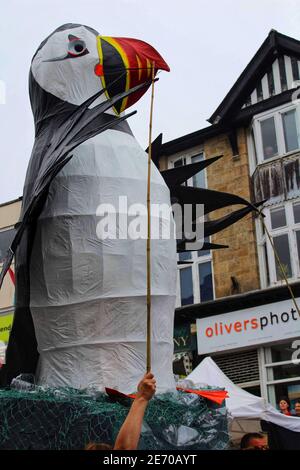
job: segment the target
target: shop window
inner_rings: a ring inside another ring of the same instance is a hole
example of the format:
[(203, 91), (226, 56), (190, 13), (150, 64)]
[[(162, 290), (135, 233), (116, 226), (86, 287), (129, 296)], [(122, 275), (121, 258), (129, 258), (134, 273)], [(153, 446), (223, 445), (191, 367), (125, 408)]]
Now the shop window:
[(264, 357), (266, 373), (266, 384), (268, 401), (274, 406), (278, 408), (279, 401), (284, 396), (288, 397), (291, 402), (291, 407), (293, 411), (295, 401), (300, 399), (300, 364), (293, 360), (293, 354), (296, 350), (293, 346), (293, 341), (284, 343), (266, 348), (264, 348)]
[(291, 403), (291, 411), (293, 411), (295, 403), (300, 397), (300, 379), (292, 383), (286, 382), (288, 383), (279, 383), (275, 385), (268, 385), (268, 401), (275, 407), (279, 410), (279, 402), (282, 397), (288, 397)]
[(268, 368), (268, 372), (267, 376), (268, 380), (276, 380), (285, 379), (296, 378), (300, 377), (300, 365), (292, 364), (288, 363), (290, 364), (286, 364), (275, 366), (271, 369), (272, 368)]
[(271, 347), (268, 351), (268, 356), (269, 362), (276, 363), (286, 361), (290, 361), (292, 355), (294, 351), (295, 350), (291, 348), (291, 344), (289, 343), (283, 344), (278, 344)]

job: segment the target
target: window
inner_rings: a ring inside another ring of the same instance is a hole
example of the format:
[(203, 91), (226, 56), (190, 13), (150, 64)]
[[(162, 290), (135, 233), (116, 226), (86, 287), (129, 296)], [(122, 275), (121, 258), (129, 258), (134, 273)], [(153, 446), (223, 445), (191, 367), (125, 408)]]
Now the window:
[(267, 399), (273, 406), (277, 407), (281, 397), (286, 396), (290, 399), (292, 409), (294, 403), (300, 396), (300, 365), (295, 361), (293, 362), (292, 356), (295, 351), (293, 345), (293, 341), (281, 344), (277, 344), (267, 348), (264, 348), (264, 364), (266, 381), (267, 395)]
[[(205, 255), (210, 255), (210, 250), (200, 250), (196, 253), (198, 253), (198, 257), (207, 256)], [(208, 242), (210, 241), (210, 237), (205, 237), (204, 242)]]
[(270, 211), (271, 221), (271, 225), (272, 229), (274, 229), (286, 226), (286, 222), (285, 209), (286, 208), (282, 207), (281, 208), (273, 210)]
[[(185, 158), (181, 158), (177, 160), (174, 163), (174, 168), (180, 167), (186, 164), (186, 162)], [(181, 185), (186, 186), (187, 184), (185, 182)]]
[(199, 276), (200, 290), (200, 297), (202, 301), (208, 301), (213, 299), (213, 288), (212, 275), (211, 262), (206, 262), (204, 263), (198, 263)]
[(181, 158), (177, 160), (174, 163), (174, 167), (178, 167), (182, 166), (186, 164), (185, 162), (185, 158)]
[[(265, 216), (265, 223), (272, 238), (274, 246), (286, 275), (288, 279), (296, 280), (300, 278), (300, 200), (287, 202), (279, 207), (266, 209), (264, 210)], [(280, 283), (284, 280), (284, 276), (275, 256), (273, 248), (267, 235), (264, 231), (261, 222), (258, 222), (258, 237), (259, 253), (262, 282), (262, 287), (266, 287), (269, 285), (274, 285)]]
[(300, 132), (299, 127), (300, 120), (299, 115), (299, 106), (292, 106), (288, 105), (262, 114), (255, 117), (253, 123), (250, 135), (249, 149), (250, 153), (253, 157), (252, 159), (255, 164), (264, 162), (272, 158), (278, 157), (294, 151), (300, 149), (300, 141), (299, 136)]
[(193, 304), (194, 302), (193, 289), (192, 268), (193, 267), (187, 267), (180, 269), (180, 281), (181, 301), (181, 305)]
[(179, 258), (179, 261), (186, 261), (191, 260), (191, 252), (183, 252), (178, 254)]
[(292, 277), (292, 272), (290, 255), (290, 251), (289, 238), (287, 233), (282, 235), (274, 236), (273, 239), (274, 247), (279, 257), (281, 263), (281, 267), (276, 261), (276, 280), (284, 280), (284, 275), (281, 269), (284, 269), (285, 274), (287, 278)]
[(275, 156), (278, 154), (277, 139), (276, 134), (274, 117), (270, 117), (261, 121), (261, 132), (262, 138), (263, 150), (264, 160)]
[[(185, 305), (212, 300), (214, 297), (213, 272), (211, 249), (198, 251), (179, 253), (178, 258), (182, 262), (186, 261), (192, 264), (181, 264), (178, 268), (178, 292), (177, 305)], [(204, 160), (204, 153), (200, 152), (190, 156), (182, 156), (170, 160), (169, 165), (170, 168), (198, 162)], [(195, 187), (206, 188), (206, 174), (203, 170), (188, 180), (187, 185)], [(209, 236), (204, 240), (209, 243)]]
[(293, 204), (293, 213), (294, 221), (295, 223), (299, 223), (300, 221), (300, 204)]
[(296, 58), (295, 57), (291, 57), (291, 61), (292, 71), (293, 79), (294, 81), (298, 81), (300, 77), (299, 75), (299, 71), (298, 62)]
[(286, 151), (289, 152), (299, 148), (298, 134), (297, 130), (296, 117), (296, 110), (294, 109), (287, 112), (282, 113), (283, 126), (284, 132), (285, 143)]
[[(205, 176), (205, 171), (202, 171), (193, 176), (192, 187), (204, 188), (206, 187)], [(191, 157), (191, 163), (196, 163), (204, 160), (204, 156), (203, 153), (198, 153), (200, 154)]]

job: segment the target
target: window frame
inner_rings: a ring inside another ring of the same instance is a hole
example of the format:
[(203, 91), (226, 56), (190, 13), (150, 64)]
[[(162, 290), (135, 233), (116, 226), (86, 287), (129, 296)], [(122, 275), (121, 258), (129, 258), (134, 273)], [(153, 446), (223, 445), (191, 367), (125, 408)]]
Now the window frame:
[[(264, 208), (265, 219), (265, 223), (271, 236), (274, 237), (285, 234), (288, 234), (290, 257), (292, 276), (288, 278), (291, 281), (299, 281), (300, 277), (300, 248), (298, 253), (296, 232), (300, 231), (300, 222), (296, 223), (294, 219), (293, 205), (300, 205), (300, 198), (291, 200)], [(260, 272), (261, 286), (263, 288), (281, 285), (286, 281), (283, 280), (277, 280), (276, 271), (276, 261), (272, 246), (266, 233), (263, 232), (261, 221), (257, 218), (256, 225), (256, 229), (258, 245), (258, 252)], [(272, 230), (271, 221), (271, 211), (285, 207), (286, 225)], [(267, 252), (270, 282), (267, 282), (267, 276), (266, 263), (263, 251), (265, 243)]]
[[(288, 109), (284, 109), (279, 112), (281, 117), (282, 129), (282, 137), (286, 155), (287, 153), (296, 152), (300, 147), (300, 125), (299, 127), (300, 119), (300, 112), (299, 107), (295, 106)], [(298, 144), (298, 148), (291, 150), (287, 150), (287, 146), (285, 137), (284, 126), (283, 115), (293, 111), (295, 111), (295, 122), (297, 134)]]
[[(300, 105), (298, 104), (288, 103), (284, 105), (261, 113), (254, 116), (248, 133), (248, 147), (251, 158), (251, 166), (250, 164), (251, 173), (253, 173), (257, 165), (269, 163), (283, 156), (290, 155), (300, 150)], [(275, 129), (278, 153), (276, 156), (264, 159), (262, 132), (261, 134), (261, 122), (272, 117), (274, 118)], [(283, 121), (283, 114), (295, 110), (297, 135), (299, 148), (287, 152), (286, 146)], [(251, 131), (253, 131), (254, 142), (252, 142)], [(254, 152), (254, 147), (256, 151), (257, 162), (256, 160)]]
[[(180, 161), (181, 160), (185, 163), (181, 166), (192, 164), (192, 158), (197, 156), (202, 153), (203, 159), (204, 161), (205, 159), (205, 155), (204, 150), (199, 150), (191, 153), (187, 155), (183, 154), (181, 154), (169, 159), (168, 164), (168, 169), (173, 169), (176, 162)], [(186, 181), (187, 186), (193, 186), (193, 176)], [(205, 179), (204, 177), (205, 184), (206, 189), (207, 187), (207, 174), (206, 170), (204, 170), (205, 174)]]
[(195, 301), (195, 282), (193, 268), (193, 264), (182, 265), (178, 266), (178, 280), (177, 284), (178, 288), (179, 299), (176, 299), (180, 301), (180, 302), (178, 306), (183, 306), (188, 305), (190, 304), (182, 304), (181, 291), (181, 282), (180, 275), (181, 271), (182, 271), (186, 269), (191, 269), (192, 284), (193, 298), (193, 303), (197, 303)]
[[(269, 345), (266, 347), (261, 348), (262, 372), (263, 388), (264, 392), (263, 394), (266, 399), (276, 408), (277, 407), (276, 398), (276, 394), (275, 389), (276, 385), (285, 384), (291, 384), (295, 382), (300, 382), (300, 375), (295, 377), (289, 378), (275, 379), (269, 376), (274, 374), (274, 367), (288, 365), (295, 365), (295, 363), (292, 359), (290, 360), (285, 360), (278, 362), (273, 362), (272, 357), (271, 351), (273, 346), (278, 343), (274, 343)], [(296, 338), (288, 342), (282, 342), (282, 345), (291, 345)], [(268, 375), (268, 371), (270, 372)]]

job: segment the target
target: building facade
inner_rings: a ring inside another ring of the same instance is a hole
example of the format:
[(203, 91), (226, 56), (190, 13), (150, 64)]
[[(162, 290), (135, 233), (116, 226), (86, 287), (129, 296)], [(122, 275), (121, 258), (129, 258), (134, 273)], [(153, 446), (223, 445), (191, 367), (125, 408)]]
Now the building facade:
[[(300, 81), (300, 42), (272, 30), (262, 45), (209, 120), (210, 126), (161, 145), (159, 152), (161, 169), (171, 168), (222, 155), (220, 159), (206, 169), (206, 175), (196, 176), (189, 181), (189, 185), (237, 194), (253, 202), (265, 201), (263, 208), (264, 219), (253, 213), (221, 232), (211, 237), (213, 243), (228, 245), (228, 249), (180, 254), (179, 260), (190, 262), (178, 266), (177, 307), (175, 317), (175, 331), (188, 330), (192, 338), (189, 347), (177, 354), (174, 369), (180, 375), (185, 368), (195, 367), (205, 355), (210, 355), (226, 374), (237, 384), (251, 392), (263, 396), (275, 406), (283, 394), (293, 400), (300, 397), (300, 366), (297, 361), (300, 344), (300, 317), (283, 278), (287, 277), (299, 306), (300, 286), (300, 177), (299, 168), (300, 146)], [(227, 214), (228, 209), (218, 210), (216, 218)], [(281, 263), (281, 269), (275, 255), (274, 248)]]

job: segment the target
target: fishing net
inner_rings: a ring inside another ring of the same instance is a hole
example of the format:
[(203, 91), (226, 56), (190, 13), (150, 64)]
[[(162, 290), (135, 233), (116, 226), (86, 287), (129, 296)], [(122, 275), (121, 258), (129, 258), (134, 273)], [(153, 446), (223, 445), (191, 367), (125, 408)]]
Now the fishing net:
[[(33, 449), (37, 450), (50, 449), (83, 449), (90, 442), (101, 442), (113, 444), (120, 428), (126, 417), (132, 400), (127, 398), (113, 398), (105, 394), (91, 390), (83, 391), (72, 389), (43, 389), (28, 383), (24, 389), (13, 388), (0, 390), (0, 449)], [(140, 442), (139, 449), (154, 450), (176, 450), (226, 449), (229, 441), (226, 411), (225, 406), (219, 406), (210, 401), (196, 395), (179, 391), (172, 393), (159, 394), (150, 401), (145, 416)], [(218, 389), (206, 388), (213, 391)]]

